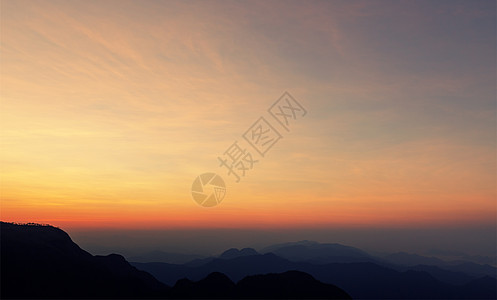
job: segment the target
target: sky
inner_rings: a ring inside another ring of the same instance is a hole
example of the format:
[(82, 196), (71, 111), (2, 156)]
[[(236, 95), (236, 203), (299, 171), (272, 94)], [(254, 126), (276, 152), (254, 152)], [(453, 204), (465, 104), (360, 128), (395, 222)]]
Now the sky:
[[(0, 116), (1, 218), (5, 221), (49, 223), (74, 232), (112, 230), (288, 230), (351, 230), (362, 228), (452, 229), (475, 228), (459, 240), (476, 235), (483, 241), (489, 238), (479, 228), (491, 228), (487, 252), (495, 251), (496, 196), (496, 1), (61, 1), (24, 1), (2, 0), (1, 5), (1, 89)], [(215, 207), (202, 207), (193, 200), (191, 190), (195, 178), (202, 173), (216, 173), (225, 181), (226, 197)], [(262, 158), (242, 136), (262, 116), (282, 136)], [(235, 141), (257, 161), (238, 181), (219, 161)], [(287, 91), (307, 112), (296, 116), (287, 132), (268, 112), (269, 108)]]

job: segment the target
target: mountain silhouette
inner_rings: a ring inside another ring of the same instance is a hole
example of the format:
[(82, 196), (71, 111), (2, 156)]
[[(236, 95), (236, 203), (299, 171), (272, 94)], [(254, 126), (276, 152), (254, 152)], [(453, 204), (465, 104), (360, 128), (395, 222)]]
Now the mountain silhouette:
[(497, 266), (497, 255), (490, 256), (484, 255), (472, 255), (465, 253), (461, 251), (457, 251), (444, 249), (431, 249), (426, 252), (428, 254), (434, 255), (438, 257), (443, 257), (444, 260), (455, 261), (462, 261), (471, 262), (479, 264), (486, 264), (490, 265)]
[(238, 248), (230, 248), (218, 256), (214, 256), (194, 259), (184, 264), (191, 267), (198, 267), (205, 264), (210, 262), (218, 258), (225, 259), (231, 259), (244, 256), (258, 255), (259, 253), (255, 250), (252, 248), (244, 248), (241, 250), (236, 249)]
[[(224, 274), (217, 272), (208, 273), (197, 281), (184, 278), (177, 281), (172, 288), (154, 278), (151, 274), (139, 270), (128, 263), (123, 256), (116, 254), (104, 256), (94, 256), (83, 250), (73, 242), (67, 233), (53, 226), (33, 224), (16, 224), (0, 222), (1, 264), (1, 289), (0, 298), (5, 299), (129, 299), (135, 298), (188, 299), (266, 298), (308, 298), (351, 299), (344, 291), (332, 285), (321, 283), (303, 272), (263, 275), (262, 277), (246, 278), (236, 284)], [(254, 253), (249, 249), (243, 250), (232, 253), (241, 255), (238, 259), (253, 257), (244, 255)], [(184, 265), (178, 265), (175, 277), (179, 278)], [(231, 260), (219, 258), (219, 261), (229, 262)]]
[(178, 280), (171, 290), (169, 294), (171, 298), (184, 299), (184, 298), (195, 299), (201, 298), (208, 299), (236, 298), (237, 295), (236, 286), (226, 275), (218, 272), (213, 272), (203, 279), (196, 282), (194, 282), (186, 278)]
[(271, 274), (248, 276), (242, 279), (236, 284), (225, 275), (218, 272), (213, 272), (203, 279), (196, 282), (186, 279), (179, 279), (170, 291), (170, 297), (180, 299), (196, 299), (200, 298), (215, 299), (238, 299), (236, 298), (249, 299), (351, 299), (348, 294), (336, 286), (319, 282), (310, 275), (302, 272), (294, 271), (289, 271), (279, 274)]
[(412, 270), (416, 271), (427, 272), (435, 278), (443, 282), (444, 282), (456, 285), (462, 285), (470, 282), (476, 279), (476, 277), (469, 275), (465, 273), (461, 272), (452, 271), (440, 268), (436, 266), (424, 265), (417, 265), (407, 268), (403, 268), (403, 271)]
[(334, 285), (321, 283), (308, 274), (300, 271), (289, 271), (279, 274), (269, 274), (248, 276), (238, 282), (237, 286), (238, 292), (246, 297), (254, 299), (266, 298), (279, 299), (352, 299), (346, 292)]
[(131, 264), (154, 275), (159, 281), (172, 285), (180, 278), (187, 278), (191, 280), (199, 280), (205, 277), (212, 272), (220, 272), (226, 274), (232, 280), (236, 282), (249, 275), (253, 275), (271, 273), (281, 273), (293, 269), (288, 265), (289, 261), (270, 253), (269, 254), (237, 257), (232, 259), (227, 259), (215, 258), (208, 262), (195, 267), (190, 264), (185, 264), (181, 265), (177, 264), (159, 263), (136, 263), (132, 262)]
[(187, 254), (167, 252), (156, 250), (148, 252), (138, 255), (130, 256), (126, 256), (127, 261), (140, 262), (159, 262), (174, 263), (179, 264), (186, 263), (192, 261), (196, 259), (201, 259), (205, 258), (205, 256), (193, 254)]
[[(418, 266), (434, 266), (447, 271), (464, 273), (473, 277), (489, 276), (497, 279), (497, 268), (494, 267), (487, 264), (479, 264), (468, 261), (445, 261), (435, 257), (427, 257), (415, 254), (411, 254), (403, 252), (388, 255), (379, 260), (379, 261), (391, 266), (402, 266), (402, 269), (417, 269), (424, 268)], [(438, 275), (442, 273), (437, 271)], [(423, 269), (428, 270), (428, 267)]]
[(460, 263), (441, 266), (440, 267), (447, 270), (466, 273), (470, 275), (480, 277), (484, 276), (488, 276), (493, 278), (497, 278), (497, 268), (494, 267), (487, 264), (482, 265), (471, 262), (460, 262)]
[[(370, 298), (395, 299), (404, 298), (431, 299), (435, 298), (452, 299), (496, 299), (497, 280), (492, 276), (469, 277), (457, 272), (444, 270), (434, 266), (413, 266), (404, 271), (371, 262), (327, 263), (312, 263), (308, 261), (291, 261), (272, 253), (260, 254), (249, 248), (240, 250), (232, 249), (199, 265), (158, 263), (129, 263), (120, 255), (94, 256), (83, 250), (61, 229), (47, 225), (25, 224), (16, 224), (0, 222), (1, 250), (1, 299), (18, 298), (79, 298), (100, 299), (119, 298), (244, 298), (350, 298)], [(334, 249), (346, 249), (332, 244)], [(493, 268), (489, 267), (485, 271), (491, 272)]]
[(374, 262), (377, 260), (367, 253), (357, 248), (334, 243), (319, 243), (317, 242), (304, 240), (303, 241), (279, 244), (274, 245), (261, 249), (260, 253), (273, 253), (283, 258), (293, 261), (302, 261), (314, 263), (332, 263), (337, 262), (341, 263), (350, 262)]
[(493, 295), (493, 299), (497, 299), (497, 286), (495, 278), (489, 276), (485, 276), (478, 279), (472, 281), (462, 286), (458, 292), (460, 298), (473, 299), (487, 299), (489, 295)]
[(115, 254), (107, 256), (94, 256), (83, 250), (71, 240), (68, 234), (60, 229), (51, 226), (29, 225), (20, 225), (1, 222), (1, 298), (147, 298), (154, 297), (167, 291), (168, 286), (156, 280), (153, 276), (130, 265), (122, 256)]
[(150, 272), (159, 280), (167, 284), (173, 284), (180, 278), (187, 278), (191, 280), (199, 280), (213, 272), (220, 272), (227, 275), (231, 280), (237, 282), (247, 276), (272, 273), (281, 273), (291, 270), (296, 270), (310, 274), (320, 282), (337, 285), (354, 298), (398, 299), (403, 298), (434, 299), (432, 298), (455, 299), (463, 297), (472, 298), (473, 285), (479, 286), (478, 298), (485, 299), (495, 299), (494, 291), (497, 281), (492, 278), (481, 281), (471, 281), (464, 285), (456, 285), (440, 281), (427, 272), (414, 270), (400, 271), (370, 262), (315, 264), (304, 262), (293, 262), (271, 253), (266, 254), (240, 257), (232, 259), (216, 259), (199, 266), (166, 264), (162, 263), (132, 263), (138, 268)]
[(390, 254), (382, 258), (391, 263), (398, 265), (412, 266), (415, 265), (428, 265), (441, 266), (446, 265), (446, 262), (438, 258), (434, 257), (427, 257), (415, 254), (411, 254), (404, 252), (400, 252), (396, 253)]
[(231, 248), (222, 253), (219, 257), (219, 258), (226, 259), (232, 259), (238, 257), (247, 256), (256, 255), (260, 254), (257, 251), (252, 248), (244, 248), (240, 250), (239, 250), (236, 248)]

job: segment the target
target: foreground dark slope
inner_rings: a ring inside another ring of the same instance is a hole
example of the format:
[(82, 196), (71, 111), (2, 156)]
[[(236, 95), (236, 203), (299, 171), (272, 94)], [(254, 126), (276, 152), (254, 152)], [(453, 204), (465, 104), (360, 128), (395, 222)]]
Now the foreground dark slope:
[(165, 292), (167, 286), (156, 280), (153, 276), (130, 265), (122, 256), (114, 254), (107, 256), (93, 256), (76, 245), (64, 231), (51, 226), (27, 225), (19, 225), (1, 222), (1, 298), (121, 298), (125, 297), (140, 298), (153, 297)]
[(135, 298), (178, 298), (185, 299), (196, 298), (236, 298), (245, 299), (249, 298), (272, 299), (297, 298), (332, 299), (350, 299), (349, 295), (334, 285), (321, 283), (309, 275), (301, 272), (288, 272), (281, 274), (269, 274), (246, 278), (235, 284), (226, 276), (220, 273), (204, 274), (208, 276), (196, 282), (186, 279), (180, 280), (171, 288), (156, 280), (153, 276), (130, 265), (122, 256), (115, 254), (107, 256), (93, 256), (76, 245), (64, 231), (51, 226), (29, 225), (20, 225), (1, 222), (1, 299), (15, 298), (48, 299), (58, 298), (63, 299), (83, 298), (91, 299), (120, 298), (124, 299)]

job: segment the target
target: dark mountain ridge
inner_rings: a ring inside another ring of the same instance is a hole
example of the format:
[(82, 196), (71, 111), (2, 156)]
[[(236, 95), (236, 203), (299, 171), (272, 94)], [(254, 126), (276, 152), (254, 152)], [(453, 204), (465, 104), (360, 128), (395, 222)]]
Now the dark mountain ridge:
[(83, 250), (71, 240), (68, 234), (58, 228), (31, 224), (21, 225), (2, 222), (0, 227), (1, 239), (1, 298), (118, 298), (129, 297), (150, 298), (165, 292), (169, 288), (164, 284), (158, 281), (151, 275), (132, 266), (121, 255), (113, 254), (106, 256), (94, 256)]
[[(186, 279), (178, 280), (172, 288), (156, 280), (153, 276), (130, 265), (121, 255), (113, 254), (106, 256), (94, 256), (83, 250), (71, 240), (68, 234), (58, 228), (46, 225), (30, 224), (17, 224), (0, 222), (1, 250), (1, 299), (117, 299), (172, 298), (176, 299), (243, 298), (261, 298), (265, 299), (280, 298), (350, 299), (350, 296), (336, 286), (319, 282), (307, 274), (299, 272), (263, 275), (256, 278), (247, 278), (235, 284), (226, 275), (216, 272), (208, 274), (196, 282)], [(241, 259), (254, 252), (250, 249), (230, 252)]]
[(182, 298), (237, 299), (344, 299), (351, 299), (349, 295), (341, 289), (333, 285), (321, 283), (308, 274), (296, 271), (289, 271), (279, 274), (270, 274), (247, 276), (235, 284), (224, 274), (217, 272), (213, 272), (203, 279), (196, 282), (186, 279), (178, 280), (170, 292), (171, 297), (180, 299)]

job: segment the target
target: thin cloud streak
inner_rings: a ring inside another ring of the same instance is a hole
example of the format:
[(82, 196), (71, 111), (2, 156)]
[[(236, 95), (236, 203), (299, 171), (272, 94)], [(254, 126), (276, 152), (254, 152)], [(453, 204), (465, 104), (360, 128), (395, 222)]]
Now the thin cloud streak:
[[(42, 1), (36, 2), (12, 1), (2, 3), (2, 98), (1, 109), (2, 216), (9, 220), (52, 220), (56, 225), (83, 226), (93, 221), (105, 227), (129, 222), (143, 225), (147, 219), (157, 226), (195, 227), (203, 222), (220, 227), (346, 225), (447, 224), (493, 222), (495, 215), (496, 146), (495, 115), (495, 21), (494, 3), (366, 1), (290, 2), (270, 1), (242, 2), (126, 1)], [(287, 89), (310, 111), (238, 185), (218, 164), (217, 158)], [(197, 207), (188, 194), (194, 177), (205, 171), (216, 171), (226, 179), (229, 193), (223, 204), (208, 212)]]

